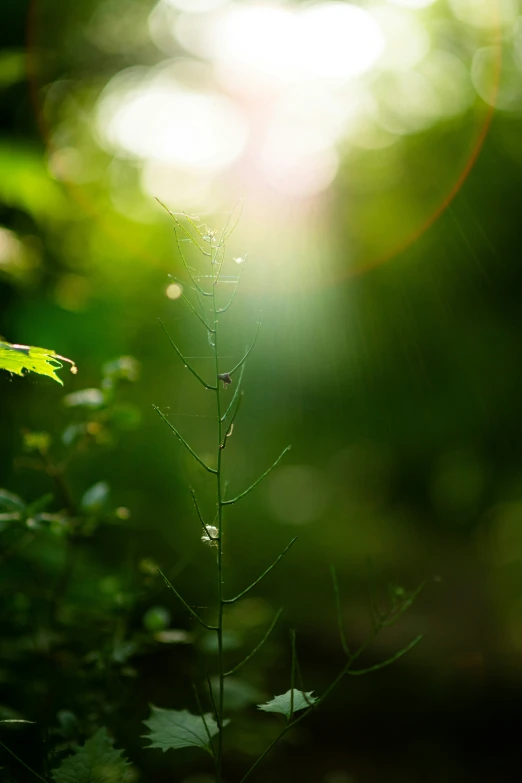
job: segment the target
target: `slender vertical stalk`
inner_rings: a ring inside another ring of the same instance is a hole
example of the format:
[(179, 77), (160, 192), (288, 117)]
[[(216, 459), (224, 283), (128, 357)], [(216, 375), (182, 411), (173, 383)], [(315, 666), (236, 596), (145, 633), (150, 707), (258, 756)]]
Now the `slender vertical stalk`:
[(222, 434), (222, 425), (220, 391), (219, 384), (218, 323), (216, 301), (216, 285), (219, 277), (214, 275), (214, 265), (212, 271), (212, 302), (214, 331), (213, 336), (214, 357), (215, 361), (217, 424), (217, 463), (216, 470), (218, 514), (217, 519), (218, 535), (217, 545), (218, 615), (217, 628), (219, 681), (217, 710), (219, 731), (218, 736), (218, 745), (216, 761), (216, 783), (221, 783), (222, 775), (223, 740), (224, 675), (223, 646), (223, 612), (224, 606), (223, 581), (223, 511), (221, 478)]

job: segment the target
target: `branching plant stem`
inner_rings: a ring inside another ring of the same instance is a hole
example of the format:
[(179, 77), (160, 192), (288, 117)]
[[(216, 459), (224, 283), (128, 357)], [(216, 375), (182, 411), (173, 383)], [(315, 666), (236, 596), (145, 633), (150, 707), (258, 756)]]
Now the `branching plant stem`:
[[(260, 583), (274, 568), (286, 554), (295, 542), (295, 537), (263, 573), (232, 598), (225, 598), (223, 545), (224, 537), (224, 508), (236, 503), (256, 488), (265, 477), (277, 467), (289, 450), (288, 445), (275, 461), (246, 489), (230, 499), (225, 499), (227, 482), (223, 480), (223, 454), (242, 400), (242, 382), (245, 363), (256, 343), (261, 325), (261, 313), (252, 343), (238, 363), (226, 372), (220, 372), (220, 349), (219, 317), (228, 310), (234, 300), (242, 271), (233, 279), (222, 276), (225, 259), (225, 244), (231, 232), (231, 215), (218, 239), (215, 231), (198, 225), (197, 218), (184, 217), (199, 239), (181, 223), (176, 214), (162, 204), (174, 221), (176, 238), (181, 258), (201, 311), (201, 316), (187, 297), (182, 296), (191, 311), (207, 329), (214, 367), (214, 382), (208, 384), (188, 362), (161, 322), (162, 327), (175, 351), (186, 367), (205, 389), (215, 392), (216, 412), (216, 452), (215, 467), (211, 467), (200, 457), (161, 411), (154, 405), (157, 412), (196, 461), (216, 478), (216, 512), (211, 526), (205, 523), (193, 488), (191, 492), (197, 516), (209, 542), (216, 550), (217, 592), (217, 618), (214, 625), (208, 624), (187, 602), (161, 571), (161, 576), (193, 618), (203, 627), (217, 635), (218, 675), (214, 687), (207, 671), (206, 676), (210, 700), (218, 730), (214, 740), (195, 688), (195, 696), (208, 740), (208, 748), (214, 760), (216, 783), (223, 783), (223, 730), (228, 721), (224, 720), (224, 691), (225, 679), (236, 672), (252, 658), (268, 639), (281, 615), (282, 608), (277, 612), (261, 640), (241, 661), (231, 668), (225, 670), (224, 649), (224, 612), (226, 605), (234, 604)], [(372, 610), (374, 628), (366, 639), (353, 653), (348, 646), (343, 624), (337, 575), (332, 567), (332, 573), (338, 628), (345, 662), (321, 696), (312, 698), (305, 692), (297, 656), (295, 631), (291, 630), (290, 702), (286, 725), (251, 766), (243, 777), (241, 783), (247, 780), (286, 733), (318, 707), (346, 675), (357, 676), (379, 670), (399, 659), (413, 648), (423, 637), (418, 636), (391, 657), (377, 664), (354, 670), (354, 664), (380, 632), (397, 621), (411, 604), (424, 585), (410, 593), (396, 588), (390, 593), (390, 608), (382, 613), (375, 604)], [(186, 236), (181, 241), (189, 242), (207, 258), (210, 266), (209, 274), (199, 275), (189, 266), (182, 252), (179, 231)], [(221, 284), (234, 283), (234, 290), (225, 307), (218, 307), (217, 293)], [(240, 375), (228, 406), (222, 406), (222, 396), (238, 370)], [(296, 705), (300, 715), (295, 716), (296, 677), (302, 689), (301, 695), (308, 706)]]
[[(409, 644), (385, 661), (363, 670), (351, 671), (351, 666), (368, 647), (382, 629), (386, 627), (385, 622), (376, 626), (368, 637), (355, 652), (351, 654), (339, 672), (320, 697), (312, 704), (301, 712), (299, 716), (289, 720), (286, 725), (276, 737), (256, 760), (239, 782), (244, 783), (270, 752), (279, 742), (287, 732), (305, 718), (323, 702), (347, 674), (357, 675), (381, 669), (397, 660), (414, 648), (424, 636), (418, 635)], [(295, 669), (295, 637), (292, 636), (292, 673)]]

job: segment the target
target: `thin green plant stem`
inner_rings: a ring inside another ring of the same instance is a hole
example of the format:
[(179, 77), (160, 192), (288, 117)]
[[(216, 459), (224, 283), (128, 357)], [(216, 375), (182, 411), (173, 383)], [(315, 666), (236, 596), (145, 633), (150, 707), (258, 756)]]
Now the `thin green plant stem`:
[(215, 763), (216, 761), (215, 752), (213, 744), (212, 739), (201, 703), (197, 689), (197, 688), (194, 682), (192, 682), (192, 686), (198, 710), (199, 713), (204, 725), (205, 730), (207, 734), (209, 745), (210, 752)]
[(214, 321), (214, 345), (216, 406), (217, 420), (217, 463), (216, 474), (218, 535), (217, 539), (217, 582), (218, 614), (217, 629), (218, 651), (218, 673), (219, 679), (217, 713), (219, 717), (218, 722), (219, 726), (216, 765), (216, 783), (221, 783), (222, 777), (223, 751), (223, 723), (224, 701), (224, 667), (223, 644), (223, 615), (224, 605), (223, 596), (223, 507), (221, 478), (222, 456), (222, 451), (221, 447), (222, 437), (221, 401), (219, 383), (219, 356), (218, 325), (215, 290), (214, 284), (212, 290), (212, 305)]
[(245, 262), (243, 262), (240, 267), (238, 274), (237, 280), (233, 291), (227, 304), (218, 310), (218, 313), (225, 313), (229, 309), (233, 302), (235, 298), (240, 282), (243, 270), (245, 266)]
[(331, 570), (333, 585), (335, 600), (337, 620), (338, 627), (342, 648), (348, 658), (350, 655), (350, 651), (347, 642), (342, 617), (340, 595), (336, 571), (335, 567), (331, 565)]
[(160, 410), (157, 406), (153, 405), (154, 410), (158, 413), (160, 417), (164, 420), (180, 441), (194, 458), (204, 469), (210, 473), (215, 474), (217, 471), (209, 466), (201, 459), (179, 432), (166, 417)]
[(232, 604), (236, 602), (260, 582), (279, 562), (285, 555), (297, 539), (296, 535), (290, 542), (271, 565), (253, 582), (246, 588), (234, 597), (230, 599), (224, 599), (224, 603)]
[(288, 719), (289, 724), (291, 722), (293, 717), (294, 711), (294, 689), (295, 685), (296, 663), (295, 629), (290, 629), (291, 649), (291, 666), (290, 689), (290, 709)]
[(242, 366), (255, 346), (259, 333), (261, 325), (261, 313), (260, 311), (258, 319), (256, 332), (252, 343), (242, 358), (228, 373), (231, 376)]
[[(244, 783), (252, 773), (274, 747), (283, 737), (287, 732), (308, 715), (313, 710), (317, 709), (322, 702), (326, 699), (339, 683), (349, 672), (349, 670), (354, 661), (363, 653), (385, 625), (381, 622), (378, 627), (375, 627), (370, 635), (350, 657), (343, 667), (323, 693), (317, 700), (292, 721), (288, 723), (257, 759), (241, 779), (240, 783)], [(421, 641), (423, 636), (419, 635), (393, 657), (394, 661), (403, 656)], [(382, 662), (381, 667), (387, 665), (393, 661)]]
[[(176, 226), (182, 230), (193, 244), (197, 247), (200, 252), (207, 256), (209, 255), (192, 236), (189, 232), (178, 219), (177, 217), (159, 198), (155, 197), (155, 199), (167, 212), (174, 221), (174, 231), (179, 254), (182, 260), (183, 265), (192, 282), (202, 295), (206, 296), (210, 296), (211, 294), (200, 287), (187, 262), (183, 253)], [(193, 225), (194, 225), (188, 216), (184, 214), (184, 217)]]
[(236, 401), (240, 392), (244, 370), (246, 365), (243, 363), (240, 374), (233, 397), (224, 414), (222, 415), (221, 420), (223, 422), (225, 421), (233, 408)]
[(224, 450), (227, 444), (227, 440), (232, 434), (235, 420), (239, 412), (239, 411), (243, 397), (243, 393), (241, 393), (238, 398), (238, 401), (235, 409), (233, 413), (224, 436), (223, 441), (220, 448)]
[(213, 626), (206, 623), (199, 615), (185, 600), (181, 595), (177, 589), (175, 588), (162, 571), (158, 568), (158, 572), (161, 576), (165, 582), (168, 587), (173, 591), (178, 599), (185, 607), (189, 612), (202, 626), (208, 630), (213, 631), (218, 631), (217, 626)]
[(185, 303), (207, 330), (209, 332), (213, 334), (215, 330), (209, 326), (203, 316), (199, 314), (190, 301), (182, 291), (181, 293), (181, 297)]
[(235, 673), (247, 663), (259, 650), (264, 644), (269, 637), (271, 633), (278, 621), (283, 611), (283, 607), (280, 607), (268, 629), (261, 640), (251, 652), (239, 663), (231, 669), (223, 673), (225, 677), (229, 676)]
[(48, 780), (42, 776), (34, 770), (15, 754), (10, 748), (0, 741), (0, 746), (2, 747), (24, 767), (37, 778), (44, 783), (48, 783)]
[(221, 730), (221, 724), (220, 717), (217, 710), (214, 698), (212, 684), (207, 670), (206, 673), (206, 677), (209, 693), (209, 695), (212, 707), (216, 720), (219, 729)]
[(208, 537), (210, 541), (218, 541), (217, 537), (215, 537), (210, 533), (209, 529), (204, 521), (198, 505), (196, 495), (194, 489), (190, 487), (190, 490), (195, 508), (200, 522), (205, 531), (205, 532)]
[(205, 388), (209, 390), (216, 390), (216, 387), (206, 383), (206, 382), (192, 367), (188, 362), (170, 336), (165, 327), (162, 321), (159, 318), (158, 320), (169, 341), (182, 361), (183, 361), (184, 365)]
[(244, 497), (252, 491), (271, 471), (277, 467), (286, 454), (291, 448), (291, 445), (288, 445), (283, 451), (280, 455), (270, 467), (249, 487), (244, 491), (232, 499), (223, 501), (223, 505), (231, 505), (235, 503)]
[(416, 646), (422, 639), (424, 635), (420, 634), (412, 640), (408, 645), (400, 650), (392, 656), (372, 666), (358, 670), (352, 670), (348, 669), (346, 673), (349, 676), (359, 676), (382, 669), (392, 664)]

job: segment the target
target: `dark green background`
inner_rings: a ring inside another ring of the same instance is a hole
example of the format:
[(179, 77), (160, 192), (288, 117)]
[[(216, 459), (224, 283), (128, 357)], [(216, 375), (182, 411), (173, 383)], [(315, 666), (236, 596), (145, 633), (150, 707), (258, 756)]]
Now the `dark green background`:
[[(338, 568), (349, 642), (356, 645), (368, 631), (369, 591), (394, 581), (410, 589), (425, 580), (426, 588), (401, 623), (367, 651), (367, 666), (391, 654), (420, 632), (426, 636), (413, 652), (390, 669), (346, 682), (267, 762), (258, 779), (322, 781), (329, 783), (510, 781), (520, 767), (518, 728), (522, 711), (522, 427), (520, 414), (522, 330), (520, 246), (521, 116), (497, 111), (478, 162), (451, 205), (417, 241), (382, 265), (359, 276), (347, 276), (345, 250), (354, 240), (348, 204), (358, 193), (346, 163), (329, 196), (329, 216), (320, 236), (294, 236), (290, 219), (280, 262), (304, 247), (318, 266), (296, 279), (274, 272), (279, 238), (270, 234), (270, 218), (246, 203), (246, 227), (252, 227), (253, 258), (227, 328), (231, 355), (238, 356), (254, 331), (256, 310), (263, 309), (263, 328), (246, 376), (244, 405), (225, 456), (232, 492), (249, 484), (289, 442), (293, 447), (286, 464), (316, 468), (327, 489), (321, 516), (302, 527), (280, 521), (270, 505), (270, 480), (233, 510), (227, 520), (226, 578), (230, 591), (243, 589), (297, 533), (299, 542), (257, 592), (260, 624), (245, 632), (253, 643), (278, 605), (286, 606), (280, 627), (244, 675), (266, 698), (289, 688), (289, 627), (295, 628), (306, 687), (320, 692), (342, 663), (328, 564)], [(39, 724), (12, 739), (20, 755), (39, 765), (44, 731), (55, 726), (58, 710), (73, 710), (87, 731), (105, 722), (148, 782), (197, 781), (198, 756), (142, 750), (141, 735), (149, 701), (163, 707), (195, 709), (189, 681), (204, 653), (190, 646), (144, 644), (131, 659), (135, 677), (85, 664), (85, 654), (106, 644), (121, 615), (129, 636), (142, 631), (143, 612), (155, 604), (170, 607), (173, 628), (193, 628), (187, 614), (154, 578), (145, 579), (136, 564), (149, 557), (174, 577), (195, 606), (207, 606), (215, 582), (212, 553), (201, 545), (187, 485), (194, 482), (212, 508), (206, 482), (153, 411), (152, 403), (175, 412), (207, 413), (204, 393), (184, 372), (156, 322), (161, 316), (184, 346), (198, 349), (199, 329), (180, 303), (165, 299), (166, 274), (182, 271), (168, 222), (160, 212), (153, 224), (135, 223), (112, 210), (102, 183), (70, 189), (51, 178), (23, 66), (18, 77), (0, 87), (0, 224), (26, 240), (38, 261), (19, 276), (0, 269), (0, 332), (5, 340), (49, 347), (77, 361), (78, 376), (61, 371), (66, 393), (99, 384), (102, 363), (121, 355), (136, 356), (142, 367), (140, 379), (121, 394), (141, 410), (140, 426), (120, 434), (111, 448), (98, 449), (75, 462), (69, 479), (76, 498), (100, 479), (111, 483), (111, 504), (131, 509), (128, 523), (102, 527), (77, 545), (77, 563), (66, 598), (80, 619), (44, 644), (27, 645), (22, 639), (46, 630), (45, 601), (61, 565), (61, 543), (39, 539), (1, 570), (0, 583), (6, 599), (0, 652), (1, 706)], [(135, 61), (134, 53), (100, 56), (81, 36), (95, 0), (72, 9), (61, 0), (37, 3), (38, 34), (47, 48), (35, 57), (37, 92), (58, 78), (72, 79), (79, 104), (116, 72)], [(0, 485), (31, 500), (48, 490), (45, 478), (20, 464), (23, 428), (60, 434), (66, 420), (58, 385), (35, 375), (21, 378), (0, 374), (1, 408)], [(1, 48), (20, 57), (26, 49), (26, 7), (15, 0), (3, 0), (0, 10)], [(231, 736), (230, 781), (238, 778), (251, 732), (263, 748), (269, 719), (251, 708)], [(404, 141), (404, 161), (447, 153), (452, 128), (439, 126)], [(407, 183), (401, 179), (379, 198), (381, 213), (356, 226), (359, 244), (382, 229)], [(186, 419), (185, 431), (204, 449), (212, 446), (205, 419)], [(82, 279), (78, 302), (63, 284), (73, 274)], [(249, 230), (239, 227), (238, 253), (249, 247)], [(18, 767), (11, 768), (12, 781), (31, 779)], [(270, 255), (270, 278), (263, 277), (263, 253)], [(154, 62), (153, 50), (139, 53), (140, 62)], [(115, 609), (114, 593), (126, 596)], [(242, 631), (243, 619), (230, 619)]]

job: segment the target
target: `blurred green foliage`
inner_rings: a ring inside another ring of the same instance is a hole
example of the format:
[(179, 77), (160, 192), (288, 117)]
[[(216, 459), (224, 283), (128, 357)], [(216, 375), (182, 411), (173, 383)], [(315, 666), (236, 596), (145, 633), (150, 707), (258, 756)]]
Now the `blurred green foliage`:
[[(287, 743), (268, 771), (274, 783), (293, 777), (327, 783), (511, 780), (517, 759), (522, 641), (522, 428), (519, 415), (522, 339), (519, 194), (522, 164), (521, 119), (516, 82), (520, 56), (520, 7), (516, 22), (501, 28), (508, 66), (501, 77), (501, 100), (479, 158), (446, 210), (429, 223), (463, 172), (490, 109), (479, 93), (469, 108), (383, 147), (339, 149), (340, 171), (325, 195), (296, 203), (249, 187), (243, 170), (218, 183), (219, 196), (204, 219), (213, 227), (247, 190), (245, 213), (229, 249), (233, 256), (251, 255), (227, 337), (231, 362), (240, 357), (256, 325), (252, 314), (263, 308), (263, 330), (247, 370), (242, 418), (225, 452), (233, 494), (262, 471), (281, 442), (292, 442), (291, 461), (230, 516), (227, 556), (231, 591), (243, 589), (298, 532), (297, 546), (259, 592), (232, 608), (227, 619), (231, 649), (249, 646), (282, 602), (287, 625), (295, 628), (307, 687), (318, 692), (339, 655), (328, 563), (337, 565), (350, 643), (365, 636), (371, 588), (391, 582), (429, 585), (403, 624), (367, 652), (368, 666), (424, 631), (424, 643), (396, 667), (367, 678), (355, 679)], [(156, 322), (159, 315), (190, 355), (201, 356), (199, 334), (179, 302), (165, 297), (169, 274), (181, 269), (168, 219), (142, 187), (140, 163), (111, 154), (99, 142), (95, 115), (98, 98), (113, 76), (137, 65), (153, 69), (166, 57), (143, 31), (154, 2), (67, 4), (60, 0), (24, 4), (3, 0), (0, 9), (0, 340), (46, 346), (75, 359), (78, 375), (64, 374), (66, 398), (49, 378), (0, 376), (1, 718), (24, 718), (37, 724), (2, 726), (0, 739), (41, 774), (71, 753), (101, 726), (107, 726), (144, 778), (155, 783), (173, 780), (170, 757), (146, 758), (140, 735), (149, 704), (195, 710), (190, 682), (208, 643), (155, 575), (158, 565), (201, 607), (209, 596), (212, 551), (202, 546), (187, 484), (205, 492), (207, 478), (184, 456), (151, 408), (158, 403), (205, 454), (209, 400), (189, 382)], [(251, 705), (288, 689), (288, 643), (283, 630), (255, 658), (229, 700)], [(451, 44), (471, 69), (473, 48), (490, 48), (495, 36), (462, 24), (442, 0), (425, 11), (431, 42)], [(245, 721), (232, 736), (231, 772), (261, 751), (271, 737), (269, 726), (253, 733), (256, 715), (247, 710)], [(15, 783), (32, 779), (19, 763), (3, 753), (0, 775)], [(189, 750), (177, 763), (175, 780), (194, 782), (195, 761)], [(104, 11), (123, 24), (104, 27)], [(178, 47), (171, 57), (186, 60), (187, 52)]]

